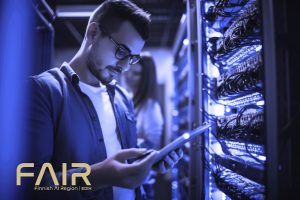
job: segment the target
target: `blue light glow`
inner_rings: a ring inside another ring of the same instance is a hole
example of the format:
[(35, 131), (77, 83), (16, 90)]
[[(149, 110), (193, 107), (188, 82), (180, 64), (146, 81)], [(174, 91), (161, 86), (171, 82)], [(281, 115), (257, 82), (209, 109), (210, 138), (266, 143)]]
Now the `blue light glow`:
[(173, 110), (172, 113), (173, 117), (177, 117), (179, 113), (178, 110)]
[(256, 104), (256, 105), (261, 106), (262, 106), (266, 103), (262, 100), (260, 102), (259, 100)]
[(215, 66), (212, 64), (210, 64), (208, 70), (208, 74), (207, 75), (211, 78), (218, 78), (220, 75), (219, 69)]
[(259, 45), (256, 49), (257, 53), (258, 52), (262, 49), (262, 45)]
[(230, 198), (226, 198), (226, 196), (222, 191), (218, 190), (217, 190), (211, 194), (211, 200), (225, 200)]
[(258, 157), (257, 155), (257, 158), (263, 161), (266, 161), (266, 156), (259, 155)]
[(177, 189), (178, 188), (178, 184), (177, 181), (172, 181), (172, 185), (171, 183), (172, 187), (172, 189)]
[(188, 133), (184, 133), (183, 136), (184, 139), (188, 139), (190, 136), (190, 134)]
[(79, 12), (66, 11), (64, 12), (57, 12), (57, 17), (71, 18), (76, 17), (90, 17), (92, 13), (93, 12), (83, 12), (85, 11)]
[(0, 2), (0, 75), (0, 128), (1, 132), (0, 159), (0, 163), (2, 164), (0, 172), (0, 193), (1, 199), (25, 199), (21, 197), (23, 191), (19, 188), (16, 188), (16, 166), (25, 161), (20, 158), (27, 153), (26, 138), (24, 131), (25, 124), (23, 116), (27, 114), (25, 112), (26, 98), (25, 81), (27, 76), (30, 72), (30, 70), (33, 65), (31, 58), (33, 58), (32, 52), (34, 44), (34, 39), (33, 41), (35, 26), (34, 28), (33, 17), (32, 3), (24, 0), (11, 0)]
[(225, 106), (218, 104), (216, 104), (212, 109), (212, 114), (214, 114), (216, 116), (224, 116), (225, 112)]
[(206, 30), (207, 34), (208, 37), (206, 38), (217, 37), (222, 37), (222, 33), (218, 32), (215, 30), (211, 28), (208, 28), (207, 26)]
[(234, 106), (239, 106), (248, 105), (250, 103), (255, 103), (256, 105), (257, 101), (261, 101), (263, 97), (261, 93), (255, 92), (255, 93), (247, 95), (231, 100), (219, 100), (218, 102), (221, 104), (229, 105)]
[(183, 41), (183, 45), (187, 46), (188, 44), (189, 46), (189, 41), (186, 37)]
[(183, 14), (180, 20), (180, 23), (183, 24), (186, 20), (186, 14)]
[(216, 142), (212, 144), (211, 143), (210, 149), (211, 147), (212, 153), (214, 153), (218, 155), (224, 155), (224, 153), (220, 144), (221, 143)]

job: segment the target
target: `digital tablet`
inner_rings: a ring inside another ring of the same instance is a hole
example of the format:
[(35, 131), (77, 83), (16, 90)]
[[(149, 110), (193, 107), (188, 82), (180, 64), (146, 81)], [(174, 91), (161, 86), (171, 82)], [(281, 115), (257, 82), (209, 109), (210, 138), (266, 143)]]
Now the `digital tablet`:
[[(205, 132), (208, 128), (212, 126), (212, 123), (210, 123), (198, 127), (195, 129), (189, 132), (184, 133), (179, 137), (175, 139), (175, 140), (168, 144), (166, 146), (159, 150), (155, 160), (155, 164), (162, 160), (167, 154), (181, 147), (185, 143), (190, 141), (201, 134)], [(146, 153), (134, 160), (136, 161), (141, 160), (151, 153), (154, 150), (148, 150)]]
[(192, 130), (189, 132), (184, 133), (179, 137), (175, 139), (175, 140), (168, 144), (160, 150), (155, 160), (155, 163), (159, 162), (161, 160), (170, 152), (179, 148), (186, 143), (192, 140), (197, 136), (198, 136), (206, 131), (208, 128), (212, 126), (212, 123), (208, 124), (207, 124), (197, 127), (196, 129)]

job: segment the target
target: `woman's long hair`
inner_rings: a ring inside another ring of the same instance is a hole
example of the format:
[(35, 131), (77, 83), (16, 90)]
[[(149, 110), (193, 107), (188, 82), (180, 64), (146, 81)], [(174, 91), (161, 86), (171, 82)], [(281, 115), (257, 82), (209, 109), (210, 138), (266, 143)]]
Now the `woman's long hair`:
[(137, 108), (145, 103), (148, 98), (150, 98), (154, 100), (158, 100), (157, 91), (158, 86), (156, 76), (156, 70), (155, 63), (152, 56), (148, 52), (144, 52), (141, 54), (141, 58), (139, 62), (139, 63), (142, 67), (140, 82), (136, 91), (133, 98), (134, 106)]

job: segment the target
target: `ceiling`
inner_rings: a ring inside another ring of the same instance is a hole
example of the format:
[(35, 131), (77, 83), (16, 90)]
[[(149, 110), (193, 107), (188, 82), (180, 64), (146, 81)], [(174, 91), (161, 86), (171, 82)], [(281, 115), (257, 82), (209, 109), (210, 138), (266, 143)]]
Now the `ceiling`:
[[(170, 47), (174, 44), (174, 40), (182, 15), (185, 11), (185, 4), (184, 0), (131, 0), (142, 8), (150, 13), (152, 17), (152, 21), (151, 25), (150, 36), (145, 46), (148, 47)], [(88, 19), (88, 16), (78, 17), (68, 17), (61, 15), (59, 11), (68, 10), (74, 10), (78, 11), (80, 10), (91, 11), (99, 4), (104, 1), (102, 0), (46, 0), (49, 5), (56, 14), (56, 17), (53, 23), (55, 31), (55, 48), (68, 47), (78, 47), (81, 43), (85, 30)]]

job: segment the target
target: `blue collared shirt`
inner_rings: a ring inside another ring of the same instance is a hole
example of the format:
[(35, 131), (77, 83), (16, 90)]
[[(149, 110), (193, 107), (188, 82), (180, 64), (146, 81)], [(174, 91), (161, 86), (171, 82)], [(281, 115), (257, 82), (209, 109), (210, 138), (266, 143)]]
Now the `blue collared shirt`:
[[(50, 162), (52, 165), (61, 184), (61, 177), (62, 163), (67, 163), (68, 173), (67, 181), (69, 186), (71, 182), (71, 174), (75, 172), (79, 172), (80, 168), (71, 168), (71, 164), (76, 162), (92, 164), (102, 161), (107, 158), (105, 145), (110, 145), (104, 143), (101, 127), (96, 111), (89, 97), (82, 92), (79, 86), (79, 77), (68, 64), (64, 63), (61, 68), (54, 68), (35, 76), (30, 77), (31, 94), (30, 97), (30, 128), (29, 135), (31, 143), (31, 149), (30, 160), (40, 167), (43, 163)], [(116, 119), (117, 127), (117, 132), (121, 143), (122, 149), (136, 147), (137, 142), (136, 129), (136, 121), (134, 115), (132, 102), (128, 100), (126, 93), (123, 89), (115, 84), (109, 84), (107, 90), (112, 104)], [(80, 200), (88, 197), (99, 200), (102, 199), (108, 200), (113, 199), (112, 186), (95, 192), (86, 193), (78, 192), (65, 192), (61, 191), (57, 192), (51, 191), (47, 193), (40, 191), (42, 199), (65, 199)], [(51, 177), (47, 177), (43, 178), (43, 185), (53, 185)]]

